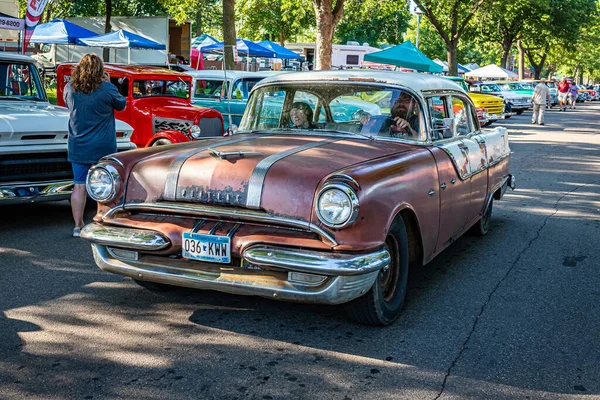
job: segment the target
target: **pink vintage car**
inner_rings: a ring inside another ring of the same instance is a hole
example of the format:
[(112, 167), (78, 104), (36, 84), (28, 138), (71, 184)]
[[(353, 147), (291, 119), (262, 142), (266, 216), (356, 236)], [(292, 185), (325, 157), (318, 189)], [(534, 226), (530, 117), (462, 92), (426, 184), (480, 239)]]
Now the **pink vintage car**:
[(464, 90), (447, 79), (419, 74), (357, 71), (325, 71), (282, 75), (266, 79), (254, 87), (237, 135), (228, 138), (210, 139), (178, 146), (144, 149), (104, 158), (89, 174), (87, 184), (89, 194), (100, 203), (94, 222), (86, 226), (81, 235), (92, 243), (96, 263), (106, 271), (131, 277), (142, 286), (154, 290), (166, 290), (174, 285), (307, 303), (345, 304), (350, 316), (363, 324), (388, 325), (399, 316), (405, 296), (409, 269), (423, 266), (469, 229), (483, 235), (488, 231), (494, 200), (500, 200), (508, 187), (515, 187), (515, 179), (509, 172), (510, 152), (506, 128), (481, 132), (476, 111)]

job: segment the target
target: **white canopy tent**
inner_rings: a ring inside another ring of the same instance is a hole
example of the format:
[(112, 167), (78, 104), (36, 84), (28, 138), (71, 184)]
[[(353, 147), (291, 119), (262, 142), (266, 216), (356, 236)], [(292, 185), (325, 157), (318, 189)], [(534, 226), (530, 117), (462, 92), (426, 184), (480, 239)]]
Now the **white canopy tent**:
[(494, 64), (492, 64), (476, 69), (466, 73), (465, 75), (470, 77), (485, 78), (508, 79), (518, 78), (518, 75), (510, 71), (500, 67)]

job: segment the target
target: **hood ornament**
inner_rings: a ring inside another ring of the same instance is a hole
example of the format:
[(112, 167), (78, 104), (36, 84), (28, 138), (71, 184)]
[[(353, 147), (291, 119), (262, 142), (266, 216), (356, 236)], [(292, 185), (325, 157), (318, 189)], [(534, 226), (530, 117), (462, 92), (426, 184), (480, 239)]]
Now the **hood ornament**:
[(211, 153), (211, 155), (219, 159), (224, 160), (235, 158), (243, 158), (262, 155), (262, 152), (248, 151), (238, 151), (224, 152), (220, 151), (210, 148), (206, 149)]

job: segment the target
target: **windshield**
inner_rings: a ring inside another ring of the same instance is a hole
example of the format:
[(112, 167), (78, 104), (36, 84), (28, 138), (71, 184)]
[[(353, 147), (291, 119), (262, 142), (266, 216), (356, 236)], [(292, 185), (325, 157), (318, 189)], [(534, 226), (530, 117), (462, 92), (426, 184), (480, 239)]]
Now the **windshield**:
[(480, 85), (481, 92), (484, 93), (500, 92), (502, 91), (500, 87), (496, 84), (482, 84), (484, 85)]
[(240, 133), (247, 131), (284, 131), (292, 133), (305, 134), (309, 131), (319, 131), (410, 139), (411, 140), (426, 140), (422, 123), (422, 112), (419, 102), (409, 93), (400, 89), (360, 84), (337, 83), (320, 83), (315, 85), (300, 84), (296, 85), (266, 86), (255, 91), (250, 99), (240, 127)]
[(182, 80), (135, 80), (133, 83), (133, 97), (136, 98), (160, 96), (168, 96), (186, 99), (190, 99), (190, 83)]
[(40, 83), (36, 68), (31, 64), (6, 61), (0, 62), (0, 99), (14, 99), (25, 100), (46, 101), (46, 95)]
[(507, 90), (514, 91), (519, 90), (523, 90), (523, 87), (518, 83), (507, 83), (502, 86)]
[(546, 85), (550, 88), (557, 88), (557, 86), (555, 82), (547, 82)]
[(534, 85), (531, 83), (520, 83), (521, 88), (523, 89), (530, 90), (534, 90)]

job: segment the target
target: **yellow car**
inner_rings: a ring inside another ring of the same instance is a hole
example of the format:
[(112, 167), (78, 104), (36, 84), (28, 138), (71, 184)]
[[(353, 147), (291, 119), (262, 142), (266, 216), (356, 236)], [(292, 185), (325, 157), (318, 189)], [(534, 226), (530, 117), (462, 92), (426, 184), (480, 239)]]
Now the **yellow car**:
[(481, 126), (488, 126), (500, 119), (504, 118), (504, 103), (502, 98), (496, 96), (483, 94), (479, 93), (469, 92), (467, 85), (463, 78), (457, 77), (445, 77), (455, 82), (465, 89), (477, 109), (485, 109), (487, 112), (487, 122), (482, 122), (480, 118)]

